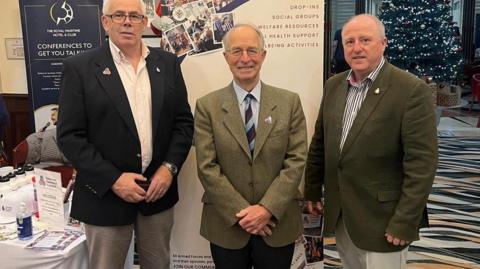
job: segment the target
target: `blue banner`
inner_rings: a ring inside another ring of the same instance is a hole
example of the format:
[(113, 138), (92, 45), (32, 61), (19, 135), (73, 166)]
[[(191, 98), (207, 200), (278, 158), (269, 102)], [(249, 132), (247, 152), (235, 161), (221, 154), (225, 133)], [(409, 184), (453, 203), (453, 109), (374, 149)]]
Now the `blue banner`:
[(35, 131), (53, 127), (56, 123), (56, 116), (63, 59), (101, 45), (105, 40), (105, 34), (100, 21), (103, 0), (19, 0), (21, 16), (29, 94), (35, 117)]

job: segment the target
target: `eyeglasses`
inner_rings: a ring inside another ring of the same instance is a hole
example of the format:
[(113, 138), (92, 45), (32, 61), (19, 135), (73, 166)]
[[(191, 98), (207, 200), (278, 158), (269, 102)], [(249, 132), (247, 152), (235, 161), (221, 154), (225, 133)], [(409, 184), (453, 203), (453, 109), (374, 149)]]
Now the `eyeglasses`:
[(225, 51), (227, 52), (231, 55), (235, 57), (239, 57), (243, 55), (244, 52), (246, 52), (248, 56), (253, 57), (258, 56), (263, 50), (255, 48), (251, 48), (244, 50), (245, 49), (235, 48)]
[(145, 17), (145, 15), (135, 14), (129, 14), (117, 13), (113, 13), (115, 14), (107, 15), (105, 16), (110, 17), (113, 22), (118, 23), (123, 23), (125, 22), (127, 17), (131, 23), (138, 24), (142, 22)]

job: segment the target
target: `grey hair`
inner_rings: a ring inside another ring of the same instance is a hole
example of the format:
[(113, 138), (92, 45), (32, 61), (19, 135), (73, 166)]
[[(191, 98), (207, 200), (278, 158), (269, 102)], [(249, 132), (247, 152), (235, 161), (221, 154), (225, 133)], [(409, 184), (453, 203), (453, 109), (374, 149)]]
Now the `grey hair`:
[[(111, 14), (109, 13), (113, 11), (109, 10), (111, 9), (111, 2), (114, 0), (104, 0), (103, 3), (102, 11), (103, 15)], [(145, 3), (141, 0), (138, 0), (138, 1), (140, 4), (141, 9), (142, 13), (142, 15), (146, 15), (146, 7)]]
[(238, 23), (240, 24), (235, 24), (233, 28), (232, 28), (223, 36), (222, 41), (225, 50), (229, 49), (230, 41), (230, 36), (233, 31), (239, 28), (244, 27), (249, 28), (255, 31), (257, 35), (259, 43), (260, 48), (263, 50), (265, 49), (265, 43), (264, 39), (263, 34), (259, 29), (258, 27), (252, 24), (246, 23)]
[(344, 26), (342, 29), (342, 37), (343, 35), (343, 31), (346, 25), (352, 21), (360, 17), (364, 17), (372, 19), (376, 24), (381, 38), (386, 38), (385, 30), (385, 26), (384, 25), (376, 16), (369, 14), (360, 14), (358, 15), (352, 16), (344, 25)]

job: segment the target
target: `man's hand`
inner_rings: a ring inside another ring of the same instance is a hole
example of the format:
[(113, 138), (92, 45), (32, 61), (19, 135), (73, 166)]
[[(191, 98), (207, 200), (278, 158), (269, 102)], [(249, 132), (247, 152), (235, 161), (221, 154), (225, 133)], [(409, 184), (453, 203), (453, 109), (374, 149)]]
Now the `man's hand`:
[(266, 230), (264, 229), (270, 221), (272, 214), (264, 207), (260, 205), (254, 205), (243, 209), (235, 215), (240, 219), (238, 223), (243, 229), (249, 233), (253, 234), (257, 234), (261, 235), (262, 231), (266, 235), (271, 234), (270, 227)]
[(266, 236), (270, 236), (272, 234), (272, 230), (276, 225), (271, 219), (258, 234), (259, 235), (264, 237)]
[(409, 241), (403, 240), (394, 236), (391, 235), (387, 233), (385, 233), (386, 240), (390, 243), (396, 246), (403, 246), (410, 243)]
[(151, 179), (151, 183), (146, 194), (146, 202), (154, 202), (163, 197), (168, 190), (172, 183), (173, 176), (166, 166), (161, 165), (157, 170)]
[(134, 180), (143, 181), (148, 180), (140, 174), (134, 173), (125, 173), (127, 172), (121, 174), (119, 178), (115, 182), (111, 188), (114, 193), (122, 199), (128, 202), (133, 203), (137, 203), (141, 201), (145, 200), (146, 193)]
[(323, 215), (323, 206), (322, 202), (318, 201), (317, 202), (307, 201), (306, 208), (307, 206), (307, 211), (311, 214), (316, 216)]

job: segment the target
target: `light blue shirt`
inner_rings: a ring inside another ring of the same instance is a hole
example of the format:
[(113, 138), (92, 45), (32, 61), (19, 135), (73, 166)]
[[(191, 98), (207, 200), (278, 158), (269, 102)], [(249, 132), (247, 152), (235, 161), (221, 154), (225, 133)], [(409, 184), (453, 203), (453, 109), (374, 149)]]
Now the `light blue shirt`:
[(252, 113), (253, 121), (254, 119), (255, 128), (259, 127), (258, 126), (258, 119), (260, 106), (261, 86), (261, 82), (259, 81), (256, 85), (251, 92), (249, 92), (243, 89), (234, 81), (233, 82), (233, 86), (237, 99), (243, 122), (244, 122), (245, 125), (245, 117), (246, 103), (245, 99), (246, 95), (250, 93), (251, 94), (253, 95), (255, 99), (251, 100)]

